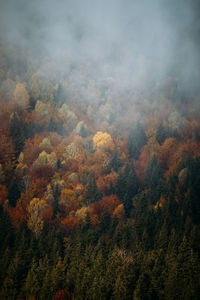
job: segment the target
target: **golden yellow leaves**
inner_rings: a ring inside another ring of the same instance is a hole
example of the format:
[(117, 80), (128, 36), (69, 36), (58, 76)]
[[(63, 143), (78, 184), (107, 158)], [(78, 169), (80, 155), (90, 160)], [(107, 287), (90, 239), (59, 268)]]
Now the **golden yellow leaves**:
[(63, 204), (67, 205), (76, 200), (76, 194), (73, 190), (69, 189), (63, 189), (61, 192), (61, 196), (60, 203), (64, 203)]
[(112, 137), (108, 133), (100, 131), (99, 131), (94, 135), (93, 139), (94, 149), (97, 150), (108, 151), (112, 151), (114, 149), (114, 145)]

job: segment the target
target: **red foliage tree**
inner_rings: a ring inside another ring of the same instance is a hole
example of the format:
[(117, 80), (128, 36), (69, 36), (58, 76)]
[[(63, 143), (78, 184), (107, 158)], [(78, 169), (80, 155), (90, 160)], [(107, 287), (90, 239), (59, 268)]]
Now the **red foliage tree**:
[(89, 209), (89, 211), (92, 217), (94, 215), (98, 217), (99, 220), (101, 216), (103, 211), (103, 207), (99, 202), (95, 202), (94, 204), (93, 202)]
[(42, 219), (47, 220), (50, 225), (54, 224), (53, 223), (53, 210), (52, 206), (48, 205), (45, 209), (42, 215)]
[(72, 159), (67, 159), (66, 163), (65, 164), (66, 169), (72, 172), (77, 172), (79, 167), (79, 164), (77, 160), (70, 158)]
[(11, 219), (13, 223), (16, 227), (20, 227), (21, 223), (25, 220), (26, 220), (26, 210), (24, 205), (22, 204), (24, 203), (18, 202), (15, 208), (10, 208), (9, 210), (9, 214)]
[(138, 159), (135, 163), (136, 172), (137, 176), (141, 182), (143, 180), (146, 173), (146, 171), (147, 167), (151, 160), (152, 154), (154, 153), (151, 153), (147, 145), (145, 145), (142, 150), (140, 155)]
[(72, 300), (72, 294), (70, 293), (65, 289), (66, 290), (58, 290), (58, 291), (55, 296), (55, 300)]
[(74, 211), (72, 212), (76, 212), (78, 208), (78, 204), (77, 201), (74, 200), (72, 201), (66, 206), (64, 206), (63, 211), (65, 217), (69, 215), (70, 213), (70, 212)]
[(30, 186), (30, 193), (34, 196), (32, 197), (42, 198), (46, 190), (48, 183), (49, 183), (47, 179), (45, 178), (35, 178), (31, 181)]
[(98, 178), (97, 183), (98, 189), (102, 189), (105, 194), (110, 188), (111, 183), (114, 187), (117, 181), (118, 175), (115, 171), (113, 171), (109, 174), (104, 176), (104, 175)]
[(51, 177), (53, 176), (54, 172), (51, 166), (47, 165), (39, 165), (38, 167), (34, 168), (32, 172), (31, 173), (32, 178), (43, 178), (47, 180), (48, 181), (50, 181)]
[(66, 234), (69, 235), (72, 231), (74, 229), (78, 226), (78, 221), (76, 217), (72, 216), (71, 217), (63, 219), (61, 219), (61, 224)]
[(8, 192), (6, 186), (4, 185), (0, 185), (0, 203), (1, 205), (6, 201)]
[(33, 139), (27, 139), (25, 142), (24, 148), (23, 150), (24, 156), (23, 163), (28, 164), (26, 165), (31, 166), (34, 161), (36, 160), (39, 155), (41, 151), (40, 147), (39, 146), (42, 141), (44, 137), (45, 136), (40, 135), (36, 135)]
[(176, 151), (178, 146), (178, 141), (174, 138), (169, 138), (165, 140), (165, 141), (160, 148), (159, 153), (158, 151), (158, 156), (160, 163), (161, 167), (166, 171), (169, 168), (172, 157)]
[(108, 196), (104, 196), (100, 202), (101, 207), (102, 205), (103, 210), (108, 209), (108, 210), (110, 214), (111, 215), (112, 215), (115, 209), (120, 203), (118, 196), (113, 194), (113, 195)]

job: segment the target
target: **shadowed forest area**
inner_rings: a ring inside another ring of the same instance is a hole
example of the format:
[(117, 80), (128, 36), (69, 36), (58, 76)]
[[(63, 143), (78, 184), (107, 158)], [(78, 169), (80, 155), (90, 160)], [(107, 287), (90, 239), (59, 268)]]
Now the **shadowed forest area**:
[(197, 11), (198, 1), (169, 1), (168, 6), (162, 1), (152, 1), (131, 5), (129, 1), (119, 2), (92, 6), (90, 11), (90, 1), (86, 1), (85, 7), (77, 1), (61, 4), (56, 13), (54, 1), (47, 9), (47, 0), (31, 4), (20, 0), (18, 4), (1, 3), (2, 11), (0, 37), (0, 258), (0, 299), (101, 300), (105, 299), (134, 300), (166, 299), (199, 300), (200, 290), (200, 140), (199, 31)]

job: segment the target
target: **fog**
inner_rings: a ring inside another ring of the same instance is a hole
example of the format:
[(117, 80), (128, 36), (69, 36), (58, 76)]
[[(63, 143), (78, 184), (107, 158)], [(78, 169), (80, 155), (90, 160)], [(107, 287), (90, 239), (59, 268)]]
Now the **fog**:
[[(123, 87), (138, 87), (152, 85), (156, 86), (165, 79), (171, 77), (176, 78), (180, 89), (187, 91), (199, 89), (200, 61), (200, 44), (199, 39), (200, 29), (199, 14), (200, 8), (199, 1), (179, 0), (106, 0), (98, 1), (64, 0), (36, 0), (32, 1), (22, 0), (1, 0), (0, 15), (0, 31), (1, 41), (10, 43), (19, 49), (23, 53), (28, 53), (37, 58), (48, 57), (54, 62), (55, 71), (67, 69), (69, 65), (89, 62), (94, 66), (99, 80), (108, 77), (112, 77)], [(46, 76), (52, 76), (50, 71)]]

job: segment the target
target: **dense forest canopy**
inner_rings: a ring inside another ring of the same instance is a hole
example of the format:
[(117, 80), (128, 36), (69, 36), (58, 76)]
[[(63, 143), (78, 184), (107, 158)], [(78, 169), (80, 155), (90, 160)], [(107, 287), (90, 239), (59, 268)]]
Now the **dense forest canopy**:
[(0, 0), (0, 240), (0, 299), (118, 299), (123, 300), (170, 299), (199, 299), (200, 289), (200, 79), (199, 0), (113, 1), (50, 1)]

